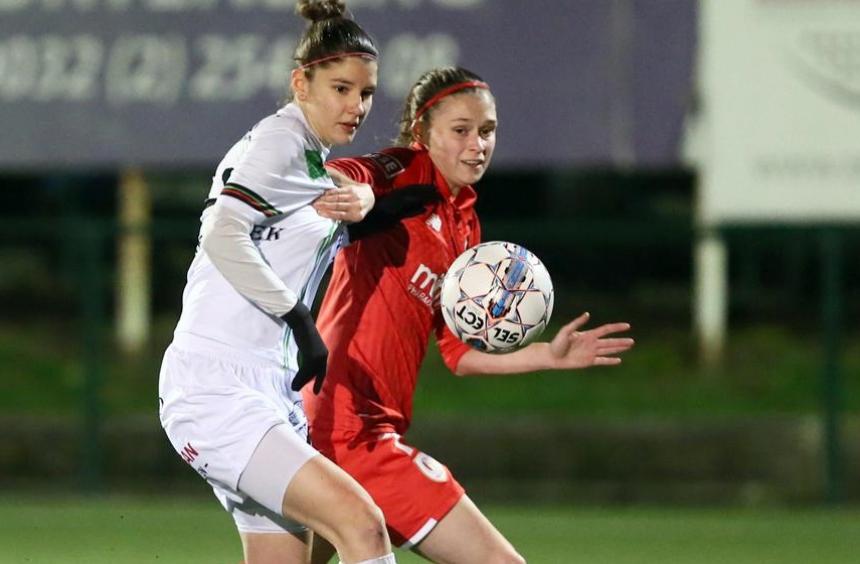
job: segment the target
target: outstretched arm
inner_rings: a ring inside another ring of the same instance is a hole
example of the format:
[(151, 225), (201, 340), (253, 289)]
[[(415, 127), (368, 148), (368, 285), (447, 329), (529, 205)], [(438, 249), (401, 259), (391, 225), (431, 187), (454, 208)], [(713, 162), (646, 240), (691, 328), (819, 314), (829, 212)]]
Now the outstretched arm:
[(580, 330), (590, 318), (590, 313), (584, 313), (560, 329), (550, 342), (533, 343), (519, 350), (506, 354), (490, 354), (471, 349), (463, 355), (457, 365), (455, 373), (459, 376), (494, 374), (512, 374), (551, 369), (575, 369), (593, 366), (607, 366), (620, 364), (621, 360), (617, 355), (631, 348), (634, 343), (633, 338), (615, 336), (630, 329), (629, 323), (611, 323), (587, 330)]

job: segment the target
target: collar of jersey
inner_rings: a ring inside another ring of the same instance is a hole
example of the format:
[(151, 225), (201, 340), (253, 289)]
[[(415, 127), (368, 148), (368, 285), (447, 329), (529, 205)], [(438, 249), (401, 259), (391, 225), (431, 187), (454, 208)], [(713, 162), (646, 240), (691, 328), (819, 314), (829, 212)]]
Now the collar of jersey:
[(315, 150), (320, 151), (323, 162), (327, 159), (330, 149), (325, 145), (322, 142), (310, 126), (304, 114), (296, 104), (289, 102), (277, 112), (281, 115), (294, 118), (300, 121), (304, 128), (306, 133), (305, 137), (311, 140)]
[(447, 202), (461, 209), (469, 208), (476, 200), (477, 195), (473, 187), (469, 185), (462, 187), (457, 196), (453, 195), (447, 182), (441, 173), (440, 173), (430, 157), (427, 148), (421, 143), (415, 142), (410, 145), (410, 148), (423, 155), (431, 167), (435, 185), (440, 193)]

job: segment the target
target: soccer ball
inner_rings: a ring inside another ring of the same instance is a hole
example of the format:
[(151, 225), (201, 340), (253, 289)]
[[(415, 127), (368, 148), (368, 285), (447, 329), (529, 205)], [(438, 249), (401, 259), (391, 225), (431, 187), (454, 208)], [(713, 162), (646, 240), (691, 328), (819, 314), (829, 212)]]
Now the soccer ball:
[(533, 253), (514, 243), (495, 241), (482, 243), (463, 252), (453, 263), (443, 278), (441, 286), (441, 308), (444, 319), (450, 330), (464, 342), (476, 349), (487, 352), (508, 352), (528, 343), (544, 330), (551, 316), (554, 296), (552, 282), (544, 265)]

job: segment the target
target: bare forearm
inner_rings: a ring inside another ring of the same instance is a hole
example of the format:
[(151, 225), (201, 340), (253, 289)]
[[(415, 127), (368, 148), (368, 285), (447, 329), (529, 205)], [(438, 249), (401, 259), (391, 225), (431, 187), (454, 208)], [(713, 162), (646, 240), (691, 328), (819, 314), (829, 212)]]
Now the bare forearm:
[(463, 355), (457, 365), (456, 372), (458, 376), (497, 375), (502, 374), (516, 374), (554, 368), (553, 358), (550, 352), (548, 342), (539, 342), (530, 344), (524, 348), (505, 354), (489, 354), (472, 349)]
[(622, 362), (618, 355), (630, 349), (635, 344), (632, 338), (615, 336), (630, 330), (630, 325), (625, 322), (605, 324), (593, 329), (580, 330), (590, 317), (588, 313), (584, 313), (560, 329), (550, 342), (538, 342), (508, 354), (494, 355), (471, 350), (463, 355), (457, 365), (455, 372), (458, 376), (497, 374), (515, 374), (549, 369), (568, 370), (580, 369), (596, 366), (616, 366)]

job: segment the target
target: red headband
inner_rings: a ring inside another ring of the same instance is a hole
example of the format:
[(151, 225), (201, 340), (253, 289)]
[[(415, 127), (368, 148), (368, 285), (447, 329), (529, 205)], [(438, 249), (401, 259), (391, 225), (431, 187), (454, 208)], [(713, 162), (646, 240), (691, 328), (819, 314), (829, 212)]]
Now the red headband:
[(306, 63), (299, 66), (298, 69), (303, 70), (317, 64), (340, 58), (352, 56), (357, 56), (376, 61), (377, 57), (371, 53), (363, 52), (343, 52), (325, 56), (320, 58)]
[(474, 80), (455, 84), (442, 90), (428, 100), (416, 113), (412, 123), (412, 128), (416, 124), (423, 114), (442, 99), (458, 91), (470, 88), (476, 88), (489, 89), (489, 85), (482, 81)]

